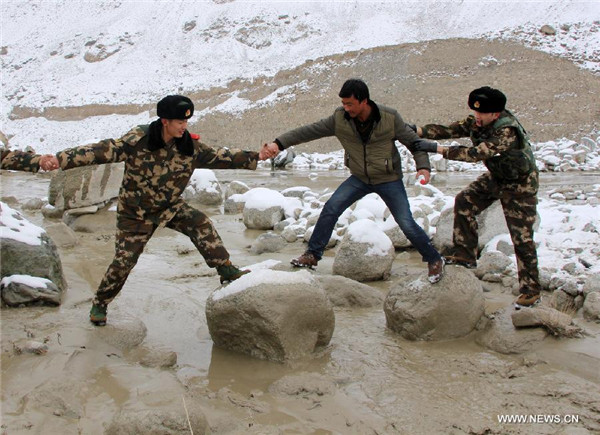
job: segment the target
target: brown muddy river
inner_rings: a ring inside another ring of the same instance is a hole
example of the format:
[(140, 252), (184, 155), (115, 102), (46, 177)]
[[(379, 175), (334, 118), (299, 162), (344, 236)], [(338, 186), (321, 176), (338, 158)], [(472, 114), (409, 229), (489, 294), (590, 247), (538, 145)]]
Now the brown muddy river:
[[(120, 411), (165, 410), (183, 411), (183, 396), (188, 406), (200, 406), (213, 433), (324, 434), (533, 434), (576, 433), (600, 433), (600, 326), (579, 319), (589, 334), (580, 340), (548, 337), (533, 351), (519, 355), (502, 355), (476, 344), (473, 334), (462, 339), (442, 342), (411, 342), (387, 329), (383, 308), (335, 309), (336, 327), (328, 350), (318, 358), (282, 364), (263, 361), (213, 347), (204, 312), (207, 296), (220, 285), (214, 271), (208, 268), (187, 238), (170, 230), (161, 230), (153, 237), (118, 298), (109, 307), (109, 321), (138, 320), (145, 324), (148, 334), (140, 347), (144, 351), (175, 352), (178, 364), (168, 368), (150, 368), (140, 364), (139, 349), (122, 349), (87, 321), (91, 298), (114, 253), (114, 212), (103, 211), (97, 215), (97, 233), (77, 233), (78, 245), (59, 249), (68, 286), (62, 306), (1, 309), (2, 357), (2, 434), (103, 434)], [(274, 258), (286, 264), (306, 247), (300, 242), (288, 244), (282, 252), (252, 255), (247, 248), (262, 231), (246, 230), (240, 215), (224, 215), (219, 208), (199, 207), (210, 214), (236, 264), (246, 266)], [(319, 172), (316, 179), (309, 178), (309, 171), (215, 171), (222, 184), (236, 179), (254, 187), (267, 187), (277, 190), (302, 185), (320, 193), (327, 189), (333, 190), (348, 175), (343, 171)], [(22, 205), (27, 199), (46, 197), (50, 176), (1, 172), (1, 197), (15, 196)], [(415, 252), (398, 252), (389, 281), (369, 283), (385, 295), (394, 284), (425, 271)], [(555, 186), (600, 184), (600, 174), (594, 173), (542, 174), (542, 197)], [(447, 194), (455, 194), (478, 174), (439, 174), (433, 184)], [(499, 422), (499, 415), (560, 415), (560, 421), (508, 424)], [(514, 298), (507, 290), (485, 293), (487, 314), (509, 305)], [(27, 339), (45, 341), (49, 348), (45, 355), (17, 354), (13, 345)], [(293, 394), (281, 394), (271, 388), (274, 383), (289, 375), (302, 386)], [(43, 227), (60, 221), (45, 219), (39, 210), (22, 212), (29, 220)], [(331, 274), (333, 252), (328, 250), (315, 274)], [(335, 387), (324, 392), (315, 387), (315, 379)]]

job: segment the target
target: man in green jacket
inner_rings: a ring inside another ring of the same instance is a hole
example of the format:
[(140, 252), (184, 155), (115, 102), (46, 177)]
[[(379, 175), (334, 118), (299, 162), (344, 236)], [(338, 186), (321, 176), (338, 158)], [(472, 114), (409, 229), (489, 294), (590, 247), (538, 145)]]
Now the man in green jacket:
[(194, 107), (190, 98), (178, 95), (170, 95), (158, 102), (157, 109), (159, 119), (148, 125), (136, 127), (119, 139), (107, 139), (94, 144), (77, 147), (58, 152), (54, 163), (64, 170), (80, 166), (119, 162), (125, 162), (123, 179), (118, 198), (117, 217), (116, 254), (98, 288), (90, 313), (90, 321), (100, 327), (106, 323), (107, 305), (117, 296), (147, 243), (158, 227), (171, 228), (188, 236), (210, 267), (216, 267), (222, 283), (233, 280), (250, 271), (240, 270), (231, 263), (228, 252), (210, 219), (204, 213), (189, 206), (181, 196), (196, 168), (229, 169), (256, 169), (258, 159), (265, 160), (264, 150), (260, 153), (224, 148), (212, 148), (201, 142), (198, 135), (189, 133), (187, 129), (188, 119), (193, 115)]
[(501, 201), (517, 260), (520, 295), (514, 304), (516, 308), (534, 305), (539, 302), (541, 286), (539, 280), (538, 262), (533, 227), (536, 217), (537, 193), (539, 185), (539, 174), (526, 132), (514, 115), (505, 109), (506, 97), (501, 91), (486, 86), (474, 90), (469, 94), (468, 103), (474, 114), (461, 121), (455, 122), (448, 126), (429, 124), (415, 129), (419, 136), (435, 140), (465, 137), (471, 137), (472, 147), (455, 146), (443, 147), (434, 143), (421, 143), (415, 147), (423, 151), (439, 153), (448, 159), (470, 162), (483, 161), (489, 171), (478, 178), (456, 196), (454, 208), (454, 226), (453, 233), (454, 255), (446, 257), (448, 264), (458, 264), (470, 268), (476, 268), (478, 238), (476, 217), (496, 200)]
[(428, 183), (430, 176), (430, 165), (427, 153), (415, 151), (415, 145), (421, 142), (429, 142), (421, 139), (407, 126), (397, 111), (375, 103), (369, 97), (369, 89), (362, 80), (350, 79), (345, 82), (339, 93), (342, 105), (329, 117), (308, 125), (289, 131), (263, 147), (268, 157), (275, 157), (278, 152), (291, 146), (329, 136), (336, 136), (345, 150), (345, 163), (352, 175), (340, 185), (324, 206), (314, 229), (305, 253), (291, 262), (294, 266), (314, 268), (321, 258), (339, 216), (352, 204), (368, 194), (377, 193), (384, 201), (401, 229), (428, 265), (428, 277), (430, 282), (435, 283), (442, 279), (444, 260), (431, 243), (428, 236), (413, 218), (402, 178), (400, 155), (396, 146), (396, 141), (402, 142), (413, 154), (416, 162), (418, 173)]

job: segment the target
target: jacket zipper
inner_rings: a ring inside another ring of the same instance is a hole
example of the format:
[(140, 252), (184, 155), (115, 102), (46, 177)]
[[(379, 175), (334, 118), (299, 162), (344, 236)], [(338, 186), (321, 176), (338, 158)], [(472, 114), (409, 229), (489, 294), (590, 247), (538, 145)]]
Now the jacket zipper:
[[(373, 121), (373, 126), (369, 135), (366, 142), (363, 142), (363, 149), (364, 157), (363, 155), (364, 162), (365, 174), (369, 182), (370, 185), (371, 183), (371, 179), (368, 173), (367, 168), (367, 160), (366, 158), (367, 154), (366, 149), (367, 145), (370, 141), (373, 133), (377, 125), (377, 121)], [(358, 135), (359, 137), (360, 139), (360, 135)]]
[(353, 130), (355, 134), (361, 141), (363, 145), (363, 162), (365, 175), (369, 182), (369, 184), (371, 184), (371, 180), (367, 169), (366, 148), (367, 145), (370, 141), (373, 133), (378, 123), (377, 121), (374, 121), (373, 126), (368, 138), (367, 137), (367, 141), (362, 141), (362, 138), (358, 132), (354, 123), (354, 122), (350, 121), (351, 123), (351, 127)]

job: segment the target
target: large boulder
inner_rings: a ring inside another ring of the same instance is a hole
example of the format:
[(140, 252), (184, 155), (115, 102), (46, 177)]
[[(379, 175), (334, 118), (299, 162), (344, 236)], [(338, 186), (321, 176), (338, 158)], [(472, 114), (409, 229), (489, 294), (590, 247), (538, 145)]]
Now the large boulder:
[(323, 287), (333, 305), (337, 307), (367, 307), (382, 306), (384, 298), (383, 294), (378, 290), (370, 286), (342, 276), (334, 275), (320, 275), (316, 277)]
[(544, 340), (548, 333), (544, 328), (516, 328), (513, 324), (512, 315), (515, 311), (512, 306), (500, 310), (491, 315), (476, 338), (477, 343), (487, 348), (503, 354), (520, 354), (531, 350)]
[(61, 170), (57, 171), (55, 176), (51, 180), (49, 191), (49, 203), (59, 210), (65, 210), (84, 207), (92, 205), (104, 204), (118, 196), (119, 189), (121, 184), (124, 170), (124, 163), (113, 163), (109, 164), (87, 166), (70, 169), (65, 171)]
[(216, 346), (243, 353), (263, 359), (281, 362), (315, 355), (329, 344), (335, 325), (335, 319), (332, 305), (321, 286), (308, 271), (291, 272), (267, 270), (259, 270), (243, 276), (225, 287), (219, 288), (210, 295), (206, 304), (206, 316), (210, 334)]
[(391, 289), (383, 304), (388, 328), (411, 340), (442, 340), (462, 337), (473, 331), (484, 313), (484, 299), (481, 284), (470, 270), (454, 266), (447, 266), (443, 280), (436, 284), (430, 284), (425, 274), (411, 282), (398, 284)]
[[(0, 255), (2, 260), (0, 264), (0, 274), (2, 278), (20, 275), (47, 279), (52, 282), (55, 287), (30, 285), (22, 279), (10, 281), (26, 285), (13, 285), (8, 288), (12, 295), (6, 303), (10, 305), (15, 301), (20, 301), (17, 305), (24, 304), (31, 304), (46, 301), (53, 305), (60, 302), (62, 294), (66, 287), (61, 261), (56, 246), (44, 230), (25, 219), (21, 214), (4, 203), (0, 203)], [(20, 288), (24, 291), (20, 296), (14, 294)], [(49, 292), (54, 293), (49, 299)]]
[(367, 281), (384, 280), (389, 277), (395, 256), (395, 250), (391, 240), (378, 226), (375, 222), (367, 219), (361, 219), (349, 225), (333, 262), (333, 273), (358, 281)]

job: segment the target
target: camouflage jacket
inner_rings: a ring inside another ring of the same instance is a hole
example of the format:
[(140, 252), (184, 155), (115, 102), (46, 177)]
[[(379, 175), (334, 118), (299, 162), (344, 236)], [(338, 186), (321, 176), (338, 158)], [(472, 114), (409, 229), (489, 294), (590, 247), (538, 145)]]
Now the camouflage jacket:
[(214, 149), (199, 141), (199, 136), (190, 134), (190, 155), (184, 154), (172, 143), (159, 148), (151, 151), (148, 146), (148, 126), (137, 126), (118, 140), (106, 139), (94, 144), (77, 147), (58, 152), (57, 156), (62, 170), (82, 166), (108, 163), (125, 162), (124, 174), (119, 194), (117, 212), (117, 225), (120, 230), (135, 232), (150, 232), (157, 226), (163, 226), (170, 221), (184, 203), (181, 196), (196, 168), (227, 169), (256, 169), (259, 154), (255, 152), (220, 148)]
[(515, 117), (509, 111), (503, 111), (497, 121), (487, 127), (478, 127), (472, 115), (461, 121), (453, 123), (448, 126), (429, 124), (422, 127), (423, 137), (436, 140), (453, 138), (470, 137), (474, 147), (454, 146), (444, 147), (443, 156), (448, 159), (470, 162), (483, 161), (496, 181), (514, 183), (528, 179), (530, 175), (537, 172), (535, 161), (526, 132)]
[(395, 143), (396, 139), (407, 147), (415, 158), (417, 169), (431, 169), (428, 153), (413, 150), (415, 144), (422, 141), (405, 123), (396, 110), (377, 104), (369, 100), (375, 124), (368, 140), (364, 142), (356, 127), (354, 120), (350, 118), (342, 107), (337, 108), (333, 115), (311, 124), (297, 128), (279, 136), (276, 140), (284, 148), (325, 137), (336, 136), (345, 150), (345, 164), (353, 175), (368, 184), (377, 184), (399, 180), (402, 176), (401, 159)]
[(31, 152), (17, 151), (19, 150), (12, 151), (2, 146), (0, 149), (1, 158), (0, 169), (18, 170), (21, 171), (38, 172), (40, 169), (39, 163), (41, 155)]

